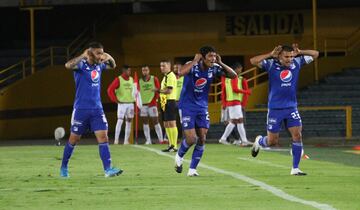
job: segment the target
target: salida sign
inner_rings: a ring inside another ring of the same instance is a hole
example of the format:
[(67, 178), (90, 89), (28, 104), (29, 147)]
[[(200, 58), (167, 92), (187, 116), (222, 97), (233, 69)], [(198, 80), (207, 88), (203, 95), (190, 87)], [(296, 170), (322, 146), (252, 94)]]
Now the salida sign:
[(226, 34), (229, 36), (234, 36), (238, 35), (242, 36), (263, 35), (269, 35), (292, 34), (302, 34), (304, 30), (303, 19), (303, 14), (299, 13), (291, 13), (287, 14), (283, 13), (276, 13), (272, 14), (259, 14), (237, 15), (230, 15), (225, 17), (226, 23)]

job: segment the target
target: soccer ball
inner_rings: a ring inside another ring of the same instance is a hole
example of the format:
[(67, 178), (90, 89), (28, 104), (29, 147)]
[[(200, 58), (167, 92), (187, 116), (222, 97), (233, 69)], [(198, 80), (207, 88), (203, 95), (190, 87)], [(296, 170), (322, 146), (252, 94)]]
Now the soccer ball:
[(55, 129), (54, 134), (55, 140), (60, 141), (65, 135), (65, 129), (63, 127), (59, 127)]

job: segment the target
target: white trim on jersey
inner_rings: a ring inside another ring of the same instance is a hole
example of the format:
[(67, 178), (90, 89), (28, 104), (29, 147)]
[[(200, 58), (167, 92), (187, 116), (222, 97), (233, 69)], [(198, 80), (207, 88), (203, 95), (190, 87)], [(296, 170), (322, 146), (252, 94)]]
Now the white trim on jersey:
[(304, 59), (307, 65), (308, 64), (310, 63), (315, 60), (314, 59), (313, 57), (308, 55), (304, 55)]

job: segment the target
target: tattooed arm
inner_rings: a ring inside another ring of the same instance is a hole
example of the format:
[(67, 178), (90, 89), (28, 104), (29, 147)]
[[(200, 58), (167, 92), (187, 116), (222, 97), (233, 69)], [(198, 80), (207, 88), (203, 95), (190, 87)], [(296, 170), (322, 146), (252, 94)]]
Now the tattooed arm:
[(88, 60), (88, 49), (86, 50), (79, 56), (72, 59), (65, 63), (65, 68), (68, 69), (77, 69), (77, 64), (83, 59)]

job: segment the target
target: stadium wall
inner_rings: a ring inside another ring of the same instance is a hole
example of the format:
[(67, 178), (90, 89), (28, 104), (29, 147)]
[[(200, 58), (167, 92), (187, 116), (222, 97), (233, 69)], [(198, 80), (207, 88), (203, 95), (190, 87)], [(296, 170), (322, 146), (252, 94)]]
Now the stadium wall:
[[(152, 65), (158, 65), (158, 61), (164, 58), (187, 57), (193, 56), (198, 50), (201, 45), (210, 44), (216, 47), (221, 55), (243, 55), (246, 59), (255, 54), (272, 50), (275, 45), (297, 42), (303, 48), (312, 48), (312, 14), (310, 10), (301, 10), (297, 11), (279, 12), (237, 13), (169, 14), (152, 14), (124, 15), (110, 27), (100, 36), (102, 40), (106, 41), (106, 46), (112, 50), (120, 53), (124, 62), (133, 65), (140, 65), (146, 63)], [(322, 51), (324, 47), (324, 42), (325, 38), (334, 37), (346, 37), (350, 35), (359, 28), (358, 22), (360, 21), (360, 8), (349, 8), (345, 9), (335, 9), (319, 10), (318, 15), (318, 47)], [(278, 26), (278, 22), (286, 26), (283, 30), (277, 30)], [(302, 20), (295, 22), (292, 16), (297, 16)], [(235, 21), (229, 21), (230, 17), (235, 18)], [(268, 21), (271, 26), (267, 26), (264, 22)], [(302, 26), (298, 26), (300, 21)], [(249, 67), (246, 62), (246, 67)]]

